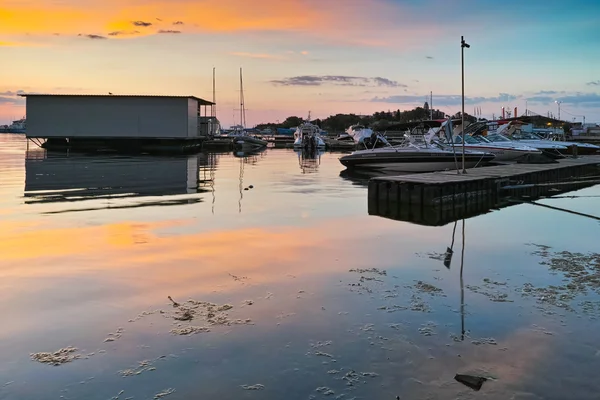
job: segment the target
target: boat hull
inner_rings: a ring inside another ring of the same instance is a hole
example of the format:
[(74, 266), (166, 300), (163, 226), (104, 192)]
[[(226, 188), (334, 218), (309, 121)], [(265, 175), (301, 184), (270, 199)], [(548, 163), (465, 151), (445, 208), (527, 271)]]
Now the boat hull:
[[(513, 161), (523, 157), (528, 154), (539, 154), (543, 153), (539, 150), (523, 150), (512, 148), (506, 148), (494, 146), (470, 146), (468, 145), (464, 147), (468, 150), (477, 151), (481, 151), (494, 154), (495, 156), (494, 161), (502, 162), (509, 161)], [(457, 145), (457, 152), (461, 151), (460, 150), (460, 145)]]
[(549, 143), (543, 143), (546, 142), (542, 140), (540, 141), (523, 139), (519, 141), (534, 147), (541, 144), (553, 145), (562, 146), (568, 150), (560, 150), (564, 154), (572, 154), (574, 145), (577, 147), (577, 153), (581, 155), (589, 155), (598, 154), (600, 151), (600, 146), (598, 146), (586, 143), (569, 142), (559, 141), (546, 141)]
[(246, 148), (266, 147), (268, 144), (268, 142), (264, 140), (249, 136), (239, 136), (234, 138), (233, 142), (237, 147)]
[[(456, 159), (452, 156), (435, 157), (435, 158), (424, 156), (410, 157), (370, 157), (366, 156), (358, 157), (353, 157), (352, 155), (341, 157), (340, 162), (349, 169), (365, 169), (386, 171), (399, 172), (430, 172), (448, 170), (455, 170), (457, 167), (462, 169), (462, 155), (457, 154)], [(475, 155), (469, 154), (465, 156), (465, 168), (470, 168), (487, 163), (494, 160), (494, 156), (490, 154), (482, 155)]]

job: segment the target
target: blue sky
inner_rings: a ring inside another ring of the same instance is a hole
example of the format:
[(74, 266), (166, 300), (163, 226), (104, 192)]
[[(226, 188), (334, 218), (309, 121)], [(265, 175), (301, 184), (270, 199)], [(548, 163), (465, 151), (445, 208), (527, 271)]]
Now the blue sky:
[(198, 0), (5, 0), (0, 8), (0, 53), (4, 62), (0, 87), (0, 124), (25, 114), (23, 101), (14, 95), (19, 92), (162, 94), (212, 96), (212, 67), (217, 68), (217, 97), (219, 117), (227, 127), (236, 117), (239, 68), (243, 66), (248, 123), (253, 124), (280, 119), (293, 115), (324, 117), (336, 113), (370, 113), (383, 110), (408, 109), (422, 104), (432, 90), (434, 107), (451, 114), (460, 110), (460, 35), (464, 35), (471, 48), (465, 51), (467, 113), (480, 106), (486, 118), (501, 113), (502, 106), (524, 112), (526, 106), (539, 114), (557, 113), (556, 100), (561, 101), (561, 118), (600, 122), (600, 1), (576, 1), (404, 0), (282, 0)]

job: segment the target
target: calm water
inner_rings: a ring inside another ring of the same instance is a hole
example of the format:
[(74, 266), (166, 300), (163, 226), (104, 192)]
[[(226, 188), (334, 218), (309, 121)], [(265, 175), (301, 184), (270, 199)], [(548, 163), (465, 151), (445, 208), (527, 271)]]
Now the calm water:
[[(22, 135), (0, 135), (0, 386), (0, 399), (154, 399), (167, 392), (166, 399), (396, 399), (566, 399), (598, 399), (600, 383), (596, 376), (600, 362), (600, 298), (593, 280), (582, 280), (551, 267), (577, 265), (600, 272), (600, 258), (558, 254), (563, 251), (587, 253), (598, 251), (599, 222), (591, 219), (523, 204), (441, 227), (425, 227), (368, 215), (365, 180), (340, 177), (339, 154), (323, 153), (318, 160), (302, 160), (291, 150), (270, 149), (251, 157), (238, 157), (231, 153), (172, 158), (67, 155), (28, 150)], [(175, 309), (167, 296), (184, 305), (190, 299), (234, 306), (222, 315), (252, 323), (211, 326), (200, 314), (191, 321), (174, 321)], [(575, 192), (579, 198), (547, 200), (548, 204), (598, 215), (599, 186)], [(56, 367), (31, 360), (31, 353), (55, 351), (73, 345), (82, 357)], [(472, 373), (490, 378), (478, 393), (453, 380), (455, 373)], [(173, 327), (208, 327), (210, 331), (187, 335), (171, 334)], [(449, 270), (438, 257), (453, 242), (454, 255)], [(464, 259), (461, 291), (460, 266), (464, 228)]]

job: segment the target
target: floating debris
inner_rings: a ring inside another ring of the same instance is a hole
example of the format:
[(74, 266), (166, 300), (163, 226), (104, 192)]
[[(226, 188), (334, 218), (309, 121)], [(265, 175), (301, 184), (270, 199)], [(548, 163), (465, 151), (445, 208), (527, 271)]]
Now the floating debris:
[(362, 274), (371, 273), (380, 275), (385, 276), (387, 275), (387, 271), (385, 270), (381, 270), (377, 268), (363, 269), (358, 268), (354, 269), (350, 269), (349, 272), (354, 272)]
[(193, 326), (186, 326), (188, 327), (183, 327), (171, 329), (170, 332), (171, 333), (175, 335), (184, 335), (182, 336), (193, 334), (210, 332), (210, 328), (205, 327)]
[(253, 385), (241, 385), (241, 387), (245, 390), (264, 390), (265, 386), (261, 384), (255, 384)]
[[(119, 400), (121, 395), (123, 395), (125, 391), (126, 390), (121, 390), (117, 395), (112, 397), (110, 400)], [(125, 400), (127, 400), (126, 398)]]
[(81, 354), (74, 354), (78, 349), (71, 346), (66, 347), (51, 353), (47, 352), (43, 352), (35, 353), (30, 354), (32, 360), (42, 363), (49, 364), (54, 366), (58, 366), (72, 361), (81, 358)]
[(419, 257), (426, 257), (433, 260), (440, 261), (444, 261), (444, 259), (446, 254), (444, 253), (430, 252), (428, 253), (417, 253), (415, 254)]
[(356, 371), (352, 370), (348, 372), (341, 379), (346, 381), (346, 385), (349, 386), (354, 386), (355, 384), (360, 382), (360, 376)]
[(480, 390), (484, 382), (488, 379), (484, 377), (474, 376), (470, 375), (456, 374), (454, 379), (463, 384), (471, 388), (476, 391)]
[(395, 305), (383, 306), (379, 307), (378, 310), (384, 310), (390, 313), (393, 312), (405, 310), (409, 309), (407, 308), (409, 307), (396, 305), (394, 304)]
[(170, 388), (168, 389), (161, 391), (163, 392), (158, 393), (154, 396), (154, 400), (158, 400), (169, 395), (173, 394), (175, 391), (175, 389)]
[(315, 390), (318, 392), (323, 394), (324, 395), (328, 396), (330, 395), (334, 395), (335, 393), (334, 391), (327, 387), (319, 387)]
[(327, 374), (333, 375), (334, 374), (338, 374), (340, 371), (334, 369), (332, 370), (327, 371)]
[(127, 322), (135, 322), (147, 316), (153, 315), (156, 314), (165, 314), (167, 313), (163, 310), (158, 309), (160, 310), (150, 311), (144, 311), (137, 315), (134, 319), (131, 319)]
[(173, 300), (171, 296), (168, 296), (168, 299), (173, 303), (173, 307), (179, 307), (180, 305), (180, 304)]
[(243, 281), (248, 279), (249, 278), (244, 276), (242, 277), (241, 277), (234, 275), (230, 273), (227, 274), (234, 279), (236, 281)]
[(435, 335), (434, 328), (438, 325), (432, 322), (428, 322), (428, 323), (424, 325), (420, 328), (418, 330), (419, 333), (424, 336), (430, 336)]
[(266, 294), (265, 299), (270, 299), (273, 295), (273, 293), (269, 292), (267, 292), (267, 296)]
[(331, 345), (333, 343), (331, 340), (323, 342), (319, 341), (317, 343), (311, 344), (309, 345), (313, 348), (319, 348)]
[(472, 340), (472, 342), (470, 343), (477, 345), (487, 344), (488, 345), (496, 345), (498, 344), (494, 338), (480, 338), (482, 339), (478, 339)]
[(157, 369), (153, 366), (152, 361), (148, 360), (144, 360), (139, 362), (137, 367), (120, 371), (119, 370), (119, 374), (123, 377), (127, 377), (132, 376), (139, 375), (144, 372), (149, 371), (153, 371)]
[(253, 300), (244, 300), (243, 304), (244, 303), (246, 305), (252, 305), (254, 304)]
[(420, 292), (427, 293), (433, 295), (440, 295), (445, 296), (442, 289), (438, 288), (435, 286), (425, 282), (419, 280), (413, 287), (418, 291)]
[[(531, 253), (542, 258), (540, 264), (546, 266), (552, 271), (563, 275), (563, 284), (558, 286), (552, 285), (545, 287), (536, 287), (530, 283), (524, 284), (520, 291), (523, 296), (537, 298), (538, 303), (542, 308), (548, 305), (574, 312), (576, 306), (573, 302), (579, 295), (587, 295), (590, 291), (600, 295), (600, 253), (575, 253), (567, 251), (557, 252), (551, 252), (549, 246), (532, 244), (539, 249)], [(595, 317), (600, 316), (600, 302), (585, 301), (577, 304), (585, 314)]]
[(314, 354), (317, 356), (327, 357), (330, 358), (334, 358), (334, 356), (328, 353), (320, 352), (321, 351), (316, 351)]
[(379, 374), (372, 372), (362, 372), (361, 375), (365, 377), (372, 377), (370, 378), (378, 377), (379, 375)]
[(226, 312), (234, 308), (229, 304), (218, 305), (213, 303), (193, 300), (190, 299), (176, 307), (176, 311), (170, 316), (177, 321), (190, 321), (198, 317), (202, 318), (210, 325), (224, 325), (229, 326), (237, 324), (252, 324), (251, 319), (230, 319)]
[(419, 296), (413, 295), (411, 298), (411, 302), (410, 309), (411, 311), (415, 311), (428, 313), (432, 311), (431, 310), (429, 306), (425, 303), (423, 301)]
[[(117, 332), (113, 333), (109, 333), (107, 338), (103, 341), (106, 342), (112, 342), (116, 340), (120, 339), (124, 331), (124, 329), (120, 327), (115, 331)], [(93, 355), (93, 353), (89, 354), (92, 355)]]

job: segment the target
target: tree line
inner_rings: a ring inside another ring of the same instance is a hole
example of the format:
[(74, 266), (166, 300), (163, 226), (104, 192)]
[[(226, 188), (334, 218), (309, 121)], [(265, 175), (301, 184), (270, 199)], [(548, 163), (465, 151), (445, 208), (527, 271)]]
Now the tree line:
[[(411, 110), (401, 111), (402, 110), (376, 112), (371, 115), (343, 114), (338, 114), (330, 116), (324, 119), (317, 119), (310, 121), (328, 132), (343, 132), (350, 126), (356, 124), (361, 124), (376, 130), (384, 130), (389, 126), (400, 123), (430, 120), (433, 116), (433, 119), (443, 119), (448, 117), (445, 113), (439, 110), (430, 110), (426, 102), (424, 107), (417, 107)], [(293, 128), (298, 126), (304, 122), (303, 117), (294, 116), (290, 116), (280, 123), (267, 123), (259, 124), (255, 127), (260, 130), (266, 129), (287, 128)], [(465, 119), (472, 121), (477, 121), (477, 118), (469, 115), (465, 112)], [(451, 117), (456, 118), (460, 118), (460, 112)]]

